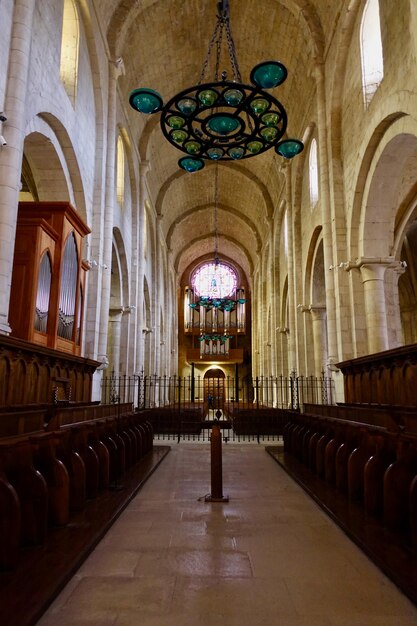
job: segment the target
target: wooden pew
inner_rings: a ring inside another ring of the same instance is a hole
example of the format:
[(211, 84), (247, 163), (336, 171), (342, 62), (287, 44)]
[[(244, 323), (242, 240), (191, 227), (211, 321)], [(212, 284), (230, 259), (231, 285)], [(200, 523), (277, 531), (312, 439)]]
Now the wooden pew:
[[(89, 499), (97, 498), (99, 494), (122, 479), (126, 471), (135, 466), (153, 447), (153, 429), (144, 414), (127, 412), (124, 416), (119, 414), (120, 406), (105, 405), (99, 413), (107, 416), (73, 423), (74, 416), (65, 411), (59, 415), (60, 428), (0, 439), (0, 570), (7, 570), (13, 567), (18, 557), (20, 546), (41, 545), (45, 540), (49, 527), (66, 526), (73, 514), (84, 510)], [(96, 406), (92, 411), (93, 415), (97, 414)], [(108, 415), (112, 406), (113, 416)], [(125, 409), (131, 409), (131, 405), (126, 405)], [(83, 411), (83, 417), (89, 414)]]

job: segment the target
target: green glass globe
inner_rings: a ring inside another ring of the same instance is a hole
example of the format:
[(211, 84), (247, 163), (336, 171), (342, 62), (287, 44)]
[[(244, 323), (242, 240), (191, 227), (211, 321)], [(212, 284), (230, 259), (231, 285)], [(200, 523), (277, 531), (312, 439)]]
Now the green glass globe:
[(195, 141), (188, 141), (184, 146), (188, 153), (194, 155), (199, 153), (201, 148), (201, 144), (199, 142)]
[(277, 126), (280, 118), (278, 114), (278, 113), (273, 112), (269, 112), (262, 116), (262, 121), (266, 126), (271, 127)]
[(183, 157), (178, 162), (179, 166), (186, 171), (192, 173), (201, 170), (205, 165), (203, 160), (199, 158)]
[(182, 144), (188, 137), (188, 133), (183, 130), (175, 130), (170, 133), (170, 135), (175, 142), (175, 143)]
[(243, 94), (240, 90), (236, 89), (228, 89), (223, 93), (223, 97), (227, 104), (231, 106), (236, 106), (241, 102), (243, 98)]
[(241, 147), (233, 147), (228, 150), (228, 153), (231, 158), (235, 160), (237, 160), (243, 157), (245, 152), (245, 150)]
[(277, 129), (274, 127), (265, 127), (261, 129), (260, 133), (263, 138), (267, 141), (269, 142), (273, 141), (276, 137), (278, 133)]
[(172, 128), (175, 129), (179, 129), (183, 127), (185, 123), (185, 119), (179, 116), (170, 116), (167, 121), (168, 125)]
[(198, 94), (198, 97), (202, 104), (206, 106), (211, 106), (216, 102), (218, 95), (216, 91), (208, 89), (203, 91)]
[(275, 148), (275, 151), (281, 156), (287, 159), (290, 159), (302, 152), (304, 145), (300, 140), (296, 139), (287, 139), (279, 142)]
[(219, 113), (210, 118), (207, 124), (208, 128), (212, 131), (222, 136), (226, 136), (234, 132), (239, 129), (241, 125), (240, 120), (230, 115), (224, 114)]
[(267, 61), (259, 64), (252, 69), (250, 76), (251, 82), (262, 89), (268, 89), (273, 88), (283, 83), (287, 76), (287, 69), (283, 64), (276, 61)]
[(263, 144), (259, 141), (252, 141), (247, 144), (247, 148), (253, 155), (258, 154), (263, 147)]
[(163, 106), (163, 101), (159, 93), (149, 88), (139, 88), (132, 91), (129, 98), (129, 102), (132, 107), (133, 108), (141, 113), (150, 114), (160, 111)]
[(207, 153), (210, 158), (210, 159), (215, 160), (221, 159), (224, 153), (224, 151), (220, 148), (211, 148), (207, 150)]
[(197, 105), (196, 101), (190, 98), (182, 98), (178, 103), (178, 109), (185, 115), (190, 115), (194, 112), (197, 107)]
[(268, 102), (266, 99), (262, 98), (256, 98), (249, 104), (256, 115), (260, 115), (264, 113), (267, 110), (268, 106)]

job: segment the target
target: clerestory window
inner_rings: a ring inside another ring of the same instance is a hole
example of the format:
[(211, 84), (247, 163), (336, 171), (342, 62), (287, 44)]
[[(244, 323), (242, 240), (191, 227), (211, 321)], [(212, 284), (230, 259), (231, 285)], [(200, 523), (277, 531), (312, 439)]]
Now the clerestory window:
[(379, 4), (378, 0), (367, 0), (363, 13), (360, 34), (361, 62), (362, 62), (362, 81), (363, 93), (365, 108), (369, 105), (382, 80), (384, 75), (383, 58), (380, 21)]
[(79, 22), (77, 10), (74, 0), (64, 0), (64, 5), (62, 29), (61, 51), (60, 72), (61, 80), (70, 99), (74, 107), (75, 106), (77, 87), (79, 50), (79, 40), (80, 36), (79, 29)]
[(309, 156), (309, 180), (310, 202), (311, 208), (314, 208), (318, 201), (319, 193), (318, 162), (317, 147), (317, 141), (313, 138), (311, 142)]

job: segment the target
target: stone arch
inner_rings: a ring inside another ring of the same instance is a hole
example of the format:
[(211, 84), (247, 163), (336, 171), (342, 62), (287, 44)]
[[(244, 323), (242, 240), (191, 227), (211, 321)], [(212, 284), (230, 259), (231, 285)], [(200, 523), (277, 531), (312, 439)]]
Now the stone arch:
[(24, 154), (33, 177), (33, 181), (40, 201), (49, 200), (69, 201), (80, 213), (83, 219), (88, 222), (84, 187), (76, 155), (67, 131), (59, 120), (51, 114), (45, 112), (37, 114), (28, 124), (26, 130), (26, 136), (24, 144)]
[[(403, 289), (401, 297), (399, 287), (405, 287), (407, 278), (400, 277), (401, 269), (398, 262), (404, 254), (404, 244), (406, 235), (415, 219), (415, 210), (417, 194), (417, 122), (409, 116), (399, 113), (380, 123), (384, 130), (381, 137), (373, 137), (368, 150), (372, 150), (372, 154), (366, 155), (367, 169), (363, 174), (363, 179), (356, 181), (361, 193), (352, 213), (351, 259), (371, 259), (375, 262), (388, 264), (383, 277), (387, 328), (384, 332), (387, 338), (380, 349), (399, 346), (404, 340), (403, 333), (405, 320), (400, 318), (401, 298), (403, 311), (406, 307), (407, 289)], [(413, 268), (415, 267), (416, 249), (409, 259)], [(368, 309), (371, 305), (363, 294), (364, 302)], [(373, 338), (368, 332), (368, 342)], [(381, 337), (385, 336), (381, 330)]]
[[(379, 146), (373, 158), (365, 187), (359, 226), (359, 236), (358, 247), (359, 255), (380, 257), (391, 256), (397, 252), (394, 248), (396, 224), (398, 215), (403, 215), (410, 202), (410, 198), (417, 195), (417, 123), (413, 123), (415, 134), (408, 132), (397, 133), (392, 126), (384, 141)], [(400, 120), (399, 125), (404, 128), (404, 120)]]

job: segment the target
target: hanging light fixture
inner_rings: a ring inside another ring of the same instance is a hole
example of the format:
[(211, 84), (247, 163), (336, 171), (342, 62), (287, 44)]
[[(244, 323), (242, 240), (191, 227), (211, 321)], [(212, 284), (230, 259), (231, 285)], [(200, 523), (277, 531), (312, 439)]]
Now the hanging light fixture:
[[(181, 91), (164, 105), (162, 97), (154, 90), (147, 88), (137, 88), (130, 94), (129, 103), (135, 110), (147, 114), (161, 112), (161, 129), (169, 142), (187, 155), (179, 160), (179, 166), (190, 173), (203, 169), (206, 160), (238, 160), (258, 155), (274, 147), (277, 153), (287, 159), (291, 159), (303, 150), (303, 143), (297, 139), (283, 139), (287, 126), (287, 114), (282, 103), (266, 91), (282, 84), (287, 76), (287, 70), (283, 64), (277, 61), (268, 61), (260, 63), (253, 68), (250, 75), (251, 86), (242, 83), (234, 42), (231, 34), (229, 0), (221, 0), (218, 4), (217, 20), (202, 69), (198, 84)], [(232, 74), (232, 80), (228, 80), (226, 70), (219, 74), (223, 36), (225, 32)], [(213, 47), (216, 51), (214, 81), (205, 82)]]

